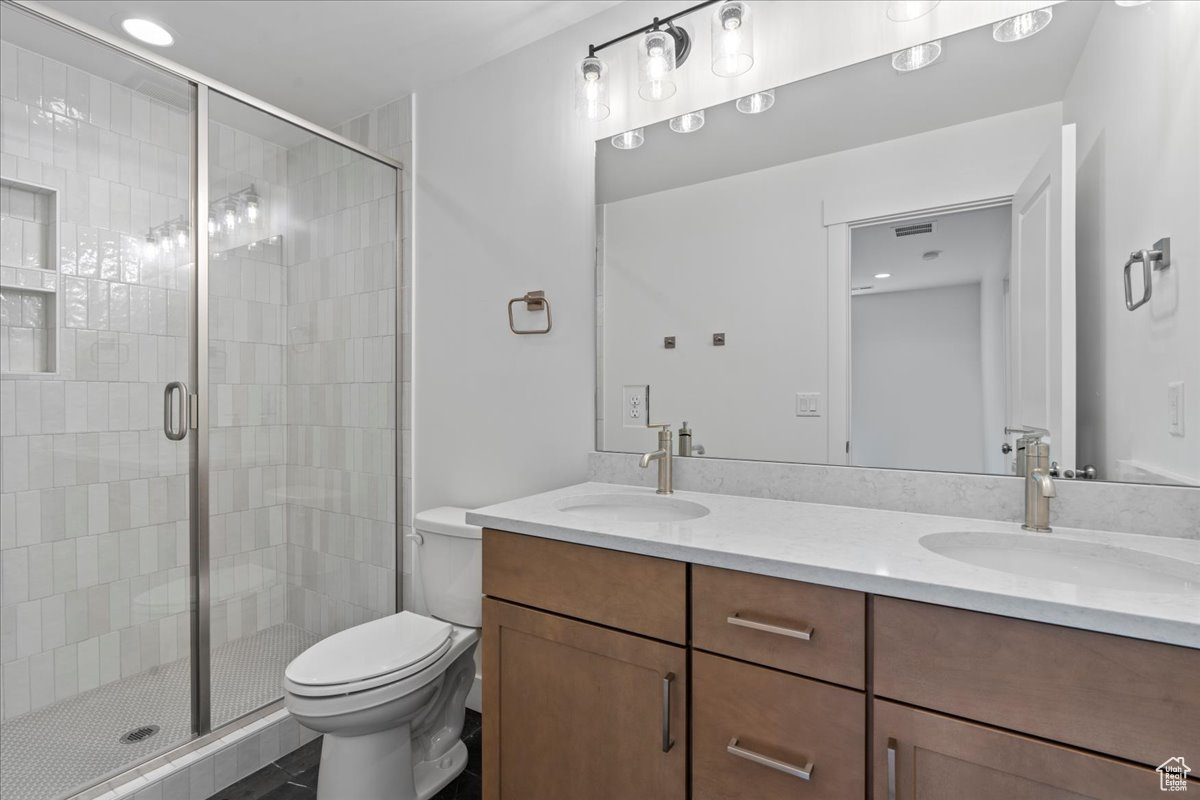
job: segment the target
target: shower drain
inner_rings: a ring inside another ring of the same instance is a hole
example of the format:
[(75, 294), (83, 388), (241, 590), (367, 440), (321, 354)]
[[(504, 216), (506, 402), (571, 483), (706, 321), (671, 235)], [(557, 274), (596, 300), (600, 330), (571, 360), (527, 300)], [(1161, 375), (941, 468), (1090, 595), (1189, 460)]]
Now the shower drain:
[(148, 725), (139, 727), (129, 731), (121, 736), (119, 741), (124, 744), (132, 744), (139, 743), (157, 734), (160, 730), (160, 726), (156, 725)]

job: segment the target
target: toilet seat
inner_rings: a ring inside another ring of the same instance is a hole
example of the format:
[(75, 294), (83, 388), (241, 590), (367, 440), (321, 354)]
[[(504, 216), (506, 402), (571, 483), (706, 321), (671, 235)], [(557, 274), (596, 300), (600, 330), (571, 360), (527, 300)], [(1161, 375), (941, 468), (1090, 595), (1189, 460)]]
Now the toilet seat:
[(453, 626), (445, 622), (405, 611), (342, 631), (315, 644), (291, 662), (285, 672), (285, 687), (293, 694), (315, 697), (347, 694), (394, 683), (419, 673), (438, 661), (450, 649)]

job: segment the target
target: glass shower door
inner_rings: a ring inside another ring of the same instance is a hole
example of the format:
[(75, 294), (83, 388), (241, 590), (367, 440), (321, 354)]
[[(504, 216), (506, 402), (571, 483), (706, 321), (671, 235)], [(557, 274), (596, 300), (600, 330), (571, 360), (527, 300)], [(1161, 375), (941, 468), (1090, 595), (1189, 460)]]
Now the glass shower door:
[[(189, 739), (193, 732), (191, 629), (192, 620), (189, 498), (193, 437), (185, 425), (192, 344), (193, 233), (191, 219), (195, 88), (187, 83), (4, 3), (0, 17), (0, 497), (0, 796), (33, 800), (55, 797), (92, 784)], [(164, 432), (164, 388), (181, 383), (166, 399), (174, 411)]]

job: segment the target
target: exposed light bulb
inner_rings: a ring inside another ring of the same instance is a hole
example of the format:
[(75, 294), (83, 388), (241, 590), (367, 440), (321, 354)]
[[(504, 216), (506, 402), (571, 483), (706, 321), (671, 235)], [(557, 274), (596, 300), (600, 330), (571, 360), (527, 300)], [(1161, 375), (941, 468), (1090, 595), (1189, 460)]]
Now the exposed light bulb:
[(617, 135), (612, 137), (611, 143), (615, 148), (623, 150), (631, 150), (641, 146), (644, 142), (644, 132), (642, 128), (637, 128)]
[(892, 67), (899, 72), (908, 72), (918, 70), (931, 65), (939, 59), (942, 53), (942, 44), (939, 40), (915, 46), (895, 53), (892, 57)]
[(1022, 40), (1034, 35), (1049, 25), (1052, 20), (1053, 12), (1052, 8), (1044, 8), (1029, 12), (1004, 20), (993, 25), (993, 37), (997, 42), (1006, 43)]
[(639, 96), (646, 100), (657, 101), (667, 99), (676, 93), (676, 85), (669, 77), (675, 67), (675, 40), (667, 31), (653, 30), (644, 35), (639, 53), (639, 67), (640, 77)]
[(704, 110), (694, 111), (669, 119), (669, 128), (676, 133), (688, 133), (696, 131), (703, 127), (705, 120), (705, 114)]
[(714, 74), (723, 77), (732, 77), (743, 74), (754, 65), (752, 19), (749, 5), (741, 0), (727, 0), (715, 10), (712, 19), (712, 67)]
[(607, 66), (598, 58), (590, 55), (577, 66), (575, 79), (576, 111), (579, 116), (590, 121), (598, 121), (607, 118), (610, 112), (608, 101)]
[(756, 114), (764, 112), (771, 108), (775, 101), (775, 94), (773, 89), (762, 91), (737, 99), (735, 106), (738, 111), (745, 114)]

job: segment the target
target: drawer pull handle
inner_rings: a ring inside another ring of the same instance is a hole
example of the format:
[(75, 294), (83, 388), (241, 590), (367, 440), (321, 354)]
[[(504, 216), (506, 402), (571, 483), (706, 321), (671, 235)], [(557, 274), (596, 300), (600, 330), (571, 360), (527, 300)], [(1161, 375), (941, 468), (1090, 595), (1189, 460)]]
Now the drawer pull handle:
[(733, 737), (727, 746), (727, 752), (733, 755), (747, 760), (779, 771), (806, 781), (810, 781), (814, 766), (812, 761), (808, 761), (804, 767), (798, 767), (794, 765), (756, 752), (739, 746), (737, 737)]
[(896, 765), (898, 744), (896, 738), (889, 738), (887, 749), (887, 800), (896, 800)]
[(745, 618), (741, 616), (741, 612), (736, 612), (727, 618), (727, 623), (759, 631), (805, 640), (811, 640), (815, 629), (811, 626), (800, 628), (790, 628)]
[(674, 673), (667, 673), (662, 680), (662, 752), (666, 753), (670, 751), (674, 744), (673, 740), (670, 733), (671, 693), (671, 685), (674, 679)]

